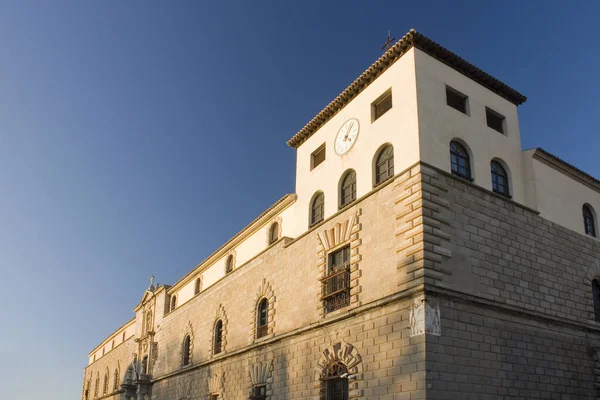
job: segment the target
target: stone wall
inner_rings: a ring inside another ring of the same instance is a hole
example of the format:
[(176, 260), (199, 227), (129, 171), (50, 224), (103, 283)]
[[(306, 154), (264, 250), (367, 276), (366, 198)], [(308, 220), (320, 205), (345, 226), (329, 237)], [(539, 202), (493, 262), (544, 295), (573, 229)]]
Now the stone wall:
[(449, 249), (448, 257), (439, 258), (439, 267), (448, 273), (442, 279), (428, 282), (425, 287), (427, 303), (439, 307), (441, 318), (441, 336), (426, 335), (428, 399), (447, 399), (466, 398), (489, 399), (521, 398), (592, 399), (598, 396), (594, 385), (597, 379), (595, 353), (600, 343), (600, 323), (594, 320), (591, 279), (599, 275), (600, 242), (569, 230), (542, 218), (533, 211), (495, 194), (440, 171), (423, 166), (427, 173), (422, 179), (434, 184), (436, 193), (446, 204), (435, 224), (449, 236), (443, 245)]

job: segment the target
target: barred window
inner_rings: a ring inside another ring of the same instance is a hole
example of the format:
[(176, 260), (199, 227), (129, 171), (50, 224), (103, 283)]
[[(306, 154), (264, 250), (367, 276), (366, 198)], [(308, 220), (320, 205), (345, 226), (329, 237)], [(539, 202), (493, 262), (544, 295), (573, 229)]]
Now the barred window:
[(268, 332), (268, 306), (269, 306), (267, 298), (263, 298), (259, 303), (257, 309), (257, 328), (256, 337), (259, 338), (266, 336)]
[(350, 170), (346, 172), (342, 179), (341, 185), (340, 200), (340, 209), (356, 200), (356, 174), (354, 170)]
[(328, 266), (326, 275), (322, 280), (322, 298), (326, 312), (331, 312), (345, 307), (350, 304), (350, 246), (348, 245), (330, 254), (328, 258)]
[(456, 175), (469, 180), (472, 180), (470, 161), (470, 157), (465, 147), (453, 140), (450, 144), (450, 148), (451, 170), (452, 174)]
[(508, 175), (505, 169), (500, 163), (496, 161), (492, 161), (491, 163), (492, 185), (493, 191), (506, 197), (510, 197), (509, 188)]
[(323, 370), (321, 381), (321, 399), (326, 400), (349, 400), (349, 386), (347, 377), (348, 371), (346, 366), (342, 363), (340, 361), (333, 363)]
[(324, 219), (324, 195), (322, 192), (318, 192), (314, 197), (311, 204), (310, 225), (312, 226), (320, 222)]
[(588, 205), (584, 205), (582, 211), (583, 209), (583, 216), (585, 232), (588, 236), (589, 235), (593, 237), (596, 237), (596, 232), (594, 215), (590, 206)]
[(189, 364), (190, 364), (191, 348), (191, 339), (190, 335), (186, 335), (184, 339), (183, 346), (183, 356), (182, 365), (185, 366)]
[(393, 146), (388, 144), (380, 151), (377, 157), (375, 167), (375, 186), (376, 186), (393, 177), (394, 175), (394, 161)]
[(213, 354), (215, 355), (221, 353), (222, 349), (222, 340), (223, 328), (223, 324), (222, 320), (218, 320), (215, 325), (214, 332)]

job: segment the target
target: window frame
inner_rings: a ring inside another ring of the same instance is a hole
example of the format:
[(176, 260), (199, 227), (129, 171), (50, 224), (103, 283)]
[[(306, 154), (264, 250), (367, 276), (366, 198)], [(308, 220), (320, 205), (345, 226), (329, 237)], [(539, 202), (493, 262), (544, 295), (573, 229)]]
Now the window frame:
[[(450, 155), (451, 173), (461, 178), (468, 180), (472, 182), (474, 180), (472, 174), (471, 161), (471, 157), (467, 147), (460, 142), (456, 140), (452, 140), (449, 145)], [(461, 168), (460, 163), (462, 159), (466, 165), (467, 173), (461, 173), (460, 168)], [(458, 150), (462, 150), (464, 153), (464, 155), (460, 154)], [(454, 158), (457, 158), (455, 163)], [(454, 167), (456, 164), (456, 170)]]
[[(351, 245), (347, 244), (330, 252), (327, 256), (327, 263), (325, 276), (321, 280), (322, 290), (321, 297), (326, 313), (333, 312), (350, 306), (350, 275), (351, 253)], [(341, 260), (336, 260), (336, 255), (341, 255)]]
[[(485, 108), (486, 112), (486, 126), (504, 135), (508, 134), (507, 133), (506, 124), (506, 117), (498, 112), (486, 106)], [(492, 124), (490, 126), (490, 116), (494, 117), (492, 118), (497, 118), (500, 125), (500, 129)]]
[[(316, 225), (324, 220), (325, 202), (325, 197), (323, 191), (319, 191), (314, 194), (310, 204), (309, 228)], [(317, 200), (321, 200), (319, 204), (317, 204)]]
[(182, 368), (191, 364), (191, 337), (188, 333), (184, 338), (182, 356)]
[(594, 211), (592, 207), (585, 203), (582, 207), (582, 213), (584, 226), (584, 230), (585, 234), (596, 239), (597, 237), (596, 220)]
[(218, 319), (215, 323), (214, 327), (213, 348), (213, 355), (216, 355), (222, 353), (223, 349), (222, 345), (223, 339), (223, 323), (222, 319)]
[[(490, 163), (492, 190), (493, 192), (503, 196), (510, 199), (511, 198), (510, 185), (510, 179), (508, 171), (500, 162), (496, 160), (492, 160)], [(501, 186), (505, 189), (501, 191), (497, 189), (498, 185), (498, 177), (502, 177), (505, 181)], [(494, 164), (500, 169), (503, 174), (499, 174), (498, 170), (494, 168)]]
[(199, 277), (195, 279), (194, 290), (194, 295), (196, 295), (200, 293), (202, 288), (202, 281), (200, 277)]
[(280, 239), (279, 236), (279, 223), (277, 222), (273, 222), (270, 227), (269, 230), (268, 235), (268, 244), (271, 245), (278, 241)]
[[(323, 371), (321, 377), (321, 398), (326, 399), (336, 399), (347, 400), (349, 399), (350, 387), (347, 377), (342, 377), (342, 375), (349, 373), (347, 366), (343, 363), (339, 361), (336, 361), (327, 366)], [(342, 392), (337, 392), (339, 390)]]
[[(356, 173), (354, 169), (350, 169), (343, 174), (340, 182), (340, 186), (338, 191), (339, 199), (339, 209), (343, 209), (351, 204), (356, 201), (357, 195), (357, 177)], [(347, 184), (347, 180), (351, 176), (353, 176), (353, 180)], [(349, 189), (350, 191), (349, 197), (345, 195), (345, 191)], [(345, 200), (346, 197), (349, 200)]]
[(256, 338), (258, 339), (267, 336), (268, 332), (268, 324), (269, 326), (268, 315), (269, 303), (268, 298), (264, 297), (259, 300), (257, 307), (256, 324)]
[[(321, 145), (315, 150), (311, 153), (310, 160), (310, 169), (311, 171), (326, 161), (326, 143), (324, 143)], [(322, 160), (318, 161), (316, 156), (322, 152), (323, 156)]]
[[(384, 115), (393, 108), (393, 103), (392, 88), (390, 87), (382, 94), (375, 100), (371, 104), (371, 122), (373, 123)], [(379, 107), (389, 98), (389, 108), (386, 104), (380, 111)]]
[(225, 275), (227, 275), (234, 271), (233, 259), (233, 255), (231, 254), (230, 254), (226, 257), (225, 264)]
[[(469, 107), (469, 96), (459, 91), (448, 85), (446, 85), (446, 104), (455, 110), (460, 112), (465, 115), (470, 116)], [(456, 106), (453, 101), (450, 100), (449, 95), (456, 96), (456, 100), (460, 100), (464, 106), (464, 110)]]
[(177, 307), (177, 296), (178, 295), (175, 294), (171, 295), (170, 304), (169, 312), (173, 312)]
[[(374, 187), (376, 187), (393, 178), (395, 174), (394, 171), (394, 149), (392, 144), (388, 143), (381, 147), (379, 151), (376, 153), (374, 167), (375, 178)], [(391, 152), (382, 163), (381, 159), (388, 150)], [(382, 164), (387, 164), (384, 171), (386, 176), (382, 177), (383, 174), (381, 169), (384, 165)]]

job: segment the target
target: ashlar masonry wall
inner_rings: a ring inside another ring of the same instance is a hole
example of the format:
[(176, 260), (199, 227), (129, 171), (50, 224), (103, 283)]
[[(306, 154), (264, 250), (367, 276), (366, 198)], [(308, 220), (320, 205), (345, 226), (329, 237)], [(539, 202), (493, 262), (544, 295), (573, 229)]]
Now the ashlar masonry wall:
[(431, 267), (445, 273), (436, 275), (425, 283), (426, 303), (439, 311), (442, 332), (426, 335), (427, 399), (451, 399), (462, 398), (485, 399), (530, 399), (534, 398), (563, 399), (596, 399), (600, 394), (595, 390), (599, 379), (597, 362), (600, 343), (600, 323), (594, 319), (591, 279), (600, 276), (600, 242), (546, 220), (532, 210), (434, 168), (423, 166), (423, 197), (444, 205), (435, 211), (423, 209), (432, 218), (425, 222), (423, 230), (440, 229), (447, 234), (440, 244), (449, 251), (442, 257), (436, 257), (437, 263)]

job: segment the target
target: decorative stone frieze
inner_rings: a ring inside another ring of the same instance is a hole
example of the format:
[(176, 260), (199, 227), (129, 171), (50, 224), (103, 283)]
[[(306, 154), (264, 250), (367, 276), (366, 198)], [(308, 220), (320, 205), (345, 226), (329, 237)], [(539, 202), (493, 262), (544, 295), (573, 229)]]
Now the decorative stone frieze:
[(363, 371), (362, 358), (357, 349), (351, 344), (342, 341), (331, 345), (324, 350), (317, 363), (313, 380), (314, 388), (320, 388), (323, 371), (329, 366), (338, 362), (343, 363), (347, 368), (349, 376), (349, 398), (357, 398), (363, 396), (358, 386), (363, 377), (362, 375)]

